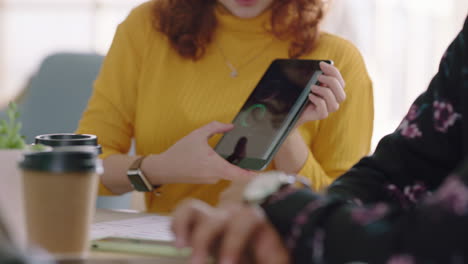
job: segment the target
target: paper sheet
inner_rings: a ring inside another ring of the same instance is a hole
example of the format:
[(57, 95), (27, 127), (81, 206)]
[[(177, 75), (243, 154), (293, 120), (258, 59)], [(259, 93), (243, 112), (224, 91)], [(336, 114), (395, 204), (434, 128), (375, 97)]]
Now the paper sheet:
[(94, 240), (106, 237), (114, 237), (129, 238), (142, 239), (166, 241), (173, 241), (174, 239), (173, 235), (170, 229), (171, 217), (163, 216), (148, 216), (131, 219), (114, 221), (96, 223), (92, 225), (91, 234), (91, 239)]

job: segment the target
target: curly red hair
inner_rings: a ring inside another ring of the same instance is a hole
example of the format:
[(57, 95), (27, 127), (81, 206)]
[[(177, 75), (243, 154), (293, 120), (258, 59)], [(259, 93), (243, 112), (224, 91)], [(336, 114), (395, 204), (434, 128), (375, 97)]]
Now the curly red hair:
[[(156, 29), (167, 36), (173, 48), (183, 57), (189, 59), (198, 60), (204, 55), (207, 45), (212, 41), (217, 25), (217, 21), (215, 11), (217, 0), (156, 0), (154, 7), (154, 24)], [(290, 58), (296, 58), (312, 51), (314, 47), (319, 34), (318, 26), (324, 15), (325, 7), (323, 0), (274, 0), (271, 7), (272, 12), (271, 21), (271, 33), (279, 39), (291, 41), (289, 52)]]

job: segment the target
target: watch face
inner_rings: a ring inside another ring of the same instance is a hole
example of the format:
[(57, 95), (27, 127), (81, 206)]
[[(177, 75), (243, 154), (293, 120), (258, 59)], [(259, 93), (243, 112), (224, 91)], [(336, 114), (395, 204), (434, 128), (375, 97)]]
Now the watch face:
[(150, 191), (143, 180), (141, 176), (137, 173), (129, 173), (128, 176), (132, 185), (133, 186), (135, 190), (142, 192), (148, 192)]

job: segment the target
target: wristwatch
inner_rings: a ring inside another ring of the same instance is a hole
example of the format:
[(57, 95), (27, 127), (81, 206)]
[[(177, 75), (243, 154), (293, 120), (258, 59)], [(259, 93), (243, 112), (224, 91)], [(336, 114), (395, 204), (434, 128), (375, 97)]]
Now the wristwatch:
[(146, 156), (142, 156), (137, 159), (132, 163), (127, 172), (127, 175), (130, 181), (130, 182), (136, 191), (143, 192), (151, 192), (156, 188), (149, 181), (147, 177), (145, 176), (140, 167), (142, 162)]
[(257, 205), (261, 206), (265, 204), (273, 195), (277, 193), (283, 189), (291, 187), (295, 189), (306, 188), (310, 188), (310, 185), (307, 179), (297, 175), (289, 175), (283, 172), (277, 171), (271, 171), (264, 173), (260, 174), (253, 179), (246, 187), (244, 190), (244, 202), (251, 205)]

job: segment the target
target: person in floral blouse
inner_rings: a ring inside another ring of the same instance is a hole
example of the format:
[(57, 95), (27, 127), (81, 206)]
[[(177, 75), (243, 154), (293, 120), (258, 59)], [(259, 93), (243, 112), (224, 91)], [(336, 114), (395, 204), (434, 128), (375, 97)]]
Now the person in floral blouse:
[(396, 131), (381, 140), (374, 154), (362, 160), (332, 184), (326, 195), (319, 195), (307, 188), (294, 188), (290, 186), (281, 189), (258, 207), (239, 204), (216, 209), (198, 201), (192, 201), (182, 204), (174, 214), (173, 229), (178, 247), (189, 246), (193, 248), (192, 263), (202, 263), (209, 254), (215, 255), (222, 264), (246, 263), (246, 257), (257, 263), (309, 263), (330, 264), (337, 263), (436, 264), (455, 264), (468, 263), (468, 160), (464, 158), (468, 155), (468, 18), (461, 32), (449, 47), (441, 61), (439, 69), (428, 88), (414, 103)]

